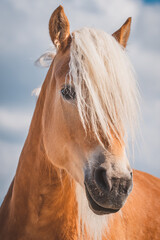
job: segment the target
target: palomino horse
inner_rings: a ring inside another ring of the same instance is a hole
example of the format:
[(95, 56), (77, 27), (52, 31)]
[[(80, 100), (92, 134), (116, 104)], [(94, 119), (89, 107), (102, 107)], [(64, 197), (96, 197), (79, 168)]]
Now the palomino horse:
[[(125, 152), (127, 133), (129, 129), (133, 130), (138, 106), (138, 94), (130, 63), (125, 53), (125, 49), (130, 31), (131, 17), (126, 21), (122, 27), (111, 36), (104, 32), (88, 28), (84, 28), (71, 34), (69, 30), (69, 23), (64, 13), (63, 7), (59, 6), (52, 14), (49, 24), (49, 31), (52, 40), (58, 51), (54, 57), (40, 92), (27, 138), (21, 154), (16, 174), (0, 209), (0, 240), (69, 240), (86, 239), (131, 240), (139, 239), (143, 240), (160, 239), (160, 204), (159, 200), (160, 196), (159, 186), (160, 180), (148, 174), (136, 170), (132, 171)], [(134, 185), (131, 195), (132, 186), (132, 177)]]

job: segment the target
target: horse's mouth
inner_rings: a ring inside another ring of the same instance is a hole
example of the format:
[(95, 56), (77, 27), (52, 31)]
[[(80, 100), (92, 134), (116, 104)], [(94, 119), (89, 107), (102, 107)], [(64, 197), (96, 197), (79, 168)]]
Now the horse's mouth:
[(96, 202), (95, 201), (90, 194), (87, 188), (86, 184), (85, 183), (85, 188), (86, 194), (89, 204), (90, 209), (96, 214), (99, 215), (109, 214), (118, 212), (120, 209), (117, 209), (105, 208), (101, 206)]

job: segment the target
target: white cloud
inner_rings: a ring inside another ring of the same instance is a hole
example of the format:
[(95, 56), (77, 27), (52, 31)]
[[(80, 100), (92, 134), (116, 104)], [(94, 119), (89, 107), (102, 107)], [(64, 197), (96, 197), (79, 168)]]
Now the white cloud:
[(160, 80), (159, 82), (160, 76), (160, 69), (159, 65), (160, 61), (160, 50), (156, 51), (154, 49), (150, 48), (149, 49), (144, 46), (142, 46), (137, 42), (133, 42), (130, 46), (129, 50), (129, 54), (131, 58), (135, 68), (137, 75), (138, 80), (141, 87), (141, 91), (143, 95), (145, 98), (149, 98), (156, 99), (157, 96), (160, 96)]
[(0, 128), (4, 128), (8, 131), (23, 131), (27, 129), (28, 129), (31, 118), (31, 114), (32, 113), (21, 110), (13, 109), (8, 109), (0, 107)]
[(2, 201), (13, 178), (15, 174), (18, 161), (21, 150), (23, 143), (21, 144), (13, 143), (11, 144), (7, 142), (3, 141), (0, 140), (0, 166), (1, 164), (0, 171), (0, 205)]

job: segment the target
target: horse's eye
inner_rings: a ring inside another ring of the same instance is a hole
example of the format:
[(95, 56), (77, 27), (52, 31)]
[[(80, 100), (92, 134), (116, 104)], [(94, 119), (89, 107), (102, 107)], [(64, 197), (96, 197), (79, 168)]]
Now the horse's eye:
[(65, 86), (61, 91), (61, 93), (64, 99), (67, 100), (74, 100), (76, 96), (75, 89), (73, 87), (69, 86)]

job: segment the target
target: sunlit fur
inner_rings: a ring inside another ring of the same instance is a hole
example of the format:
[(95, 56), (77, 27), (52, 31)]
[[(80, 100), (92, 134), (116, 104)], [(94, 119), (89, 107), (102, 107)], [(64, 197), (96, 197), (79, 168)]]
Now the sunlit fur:
[[(118, 213), (104, 216), (96, 216), (89, 207), (82, 180), (80, 186), (73, 173), (80, 171), (80, 177), (83, 171), (82, 154), (88, 159), (97, 149), (95, 145), (100, 144), (94, 139), (95, 135), (103, 146), (105, 138), (111, 143), (113, 139), (112, 145), (108, 147), (111, 151), (112, 156), (105, 153), (106, 161), (113, 156), (120, 170), (122, 170), (124, 159), (121, 155), (123, 149), (117, 138), (121, 139), (124, 132), (129, 126), (132, 134), (133, 125), (136, 120), (136, 112), (138, 108), (138, 94), (133, 72), (125, 52), (113, 38), (104, 32), (85, 28), (72, 34), (72, 41), (67, 41), (60, 49), (56, 56), (58, 65), (52, 61), (37, 102), (27, 138), (22, 151), (16, 173), (0, 209), (0, 239), (6, 240), (10, 239), (14, 240), (21, 239), (48, 240), (52, 239), (69, 240), (100, 240), (104, 239), (111, 240), (133, 240), (137, 239), (146, 240), (154, 239), (159, 240), (160, 232), (159, 224), (160, 220), (159, 207), (160, 194), (159, 189), (160, 179), (134, 169), (133, 178), (134, 185), (133, 190), (122, 209), (122, 214)], [(60, 34), (55, 34), (55, 29), (63, 31), (62, 37), (66, 31), (65, 26), (69, 24), (64, 14), (63, 8), (60, 6), (52, 15), (58, 27), (50, 31), (54, 43), (57, 37), (60, 41), (67, 38), (59, 38)], [(61, 86), (69, 79), (70, 83), (75, 86), (77, 97), (77, 102), (80, 118), (75, 107), (76, 101), (67, 102), (60, 96)], [(39, 58), (40, 65), (48, 66), (53, 58), (52, 54), (48, 53)], [(82, 123), (87, 133), (92, 130), (91, 138), (85, 139), (85, 134)], [(60, 65), (61, 77), (57, 78), (54, 74)], [(68, 72), (68, 57), (70, 53), (69, 73)], [(108, 176), (110, 168), (106, 168)], [(34, 92), (38, 95), (40, 90)], [(120, 177), (117, 173), (115, 177)], [(68, 26), (67, 37), (69, 32)]]
[[(137, 122), (138, 99), (138, 93), (136, 81), (134, 77), (134, 72), (125, 51), (112, 36), (102, 31), (86, 28), (80, 30), (72, 33), (72, 41), (70, 49), (70, 61), (69, 65), (70, 69), (69, 73), (70, 81), (75, 87), (78, 108), (81, 120), (85, 129), (88, 127), (93, 129), (94, 132), (100, 143), (103, 144), (100, 134), (103, 134), (108, 140), (111, 145), (112, 138), (111, 132), (115, 134), (120, 140), (124, 138), (123, 134), (130, 130), (131, 135), (133, 136), (136, 122)], [(101, 236), (105, 233), (107, 222), (112, 216), (97, 216), (89, 208), (84, 189), (77, 183), (76, 186), (76, 192), (78, 205), (79, 229), (80, 237), (84, 239), (86, 230), (90, 235), (92, 239), (97, 240), (101, 239)], [(46, 55), (44, 54), (39, 59), (39, 64), (46, 67), (49, 62), (45, 63)], [(67, 80), (68, 75), (66, 75), (66, 82)], [(37, 96), (37, 91), (34, 92)]]
[(122, 139), (124, 134), (130, 129), (131, 135), (133, 135), (133, 130), (137, 121), (138, 97), (138, 93), (136, 83), (133, 72), (133, 70), (125, 51), (117, 42), (114, 38), (105, 32), (89, 28), (82, 28), (81, 30), (77, 31), (72, 34), (72, 40), (70, 52), (70, 70), (69, 75), (75, 87), (77, 99), (77, 104), (81, 120), (85, 129), (87, 126), (91, 127), (96, 136), (102, 144), (100, 134), (103, 134), (108, 140), (110, 144), (112, 139), (110, 132), (114, 133), (119, 139)]

